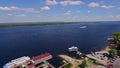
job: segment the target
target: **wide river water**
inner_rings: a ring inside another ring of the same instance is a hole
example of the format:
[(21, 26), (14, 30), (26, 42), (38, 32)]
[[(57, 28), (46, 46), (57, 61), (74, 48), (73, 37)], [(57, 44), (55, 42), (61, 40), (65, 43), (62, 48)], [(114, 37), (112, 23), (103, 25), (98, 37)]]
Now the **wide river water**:
[[(99, 50), (103, 48), (104, 46), (108, 44), (107, 39), (109, 37), (111, 37), (114, 32), (120, 32), (120, 22), (97, 22), (95, 23), (88, 23), (70, 24), (57, 25), (39, 26), (30, 26), (12, 27), (8, 27), (0, 28), (0, 68), (2, 68), (3, 65), (13, 59), (23, 56), (29, 56), (31, 57), (39, 55), (44, 53), (49, 52), (53, 55), (53, 58), (51, 62), (56, 66), (58, 66), (60, 59), (58, 58), (58, 54), (68, 54), (67, 51), (68, 47), (73, 46), (77, 46), (81, 52), (86, 53), (90, 53), (93, 48), (95, 48)], [(88, 26), (85, 28), (79, 28), (82, 26)]]

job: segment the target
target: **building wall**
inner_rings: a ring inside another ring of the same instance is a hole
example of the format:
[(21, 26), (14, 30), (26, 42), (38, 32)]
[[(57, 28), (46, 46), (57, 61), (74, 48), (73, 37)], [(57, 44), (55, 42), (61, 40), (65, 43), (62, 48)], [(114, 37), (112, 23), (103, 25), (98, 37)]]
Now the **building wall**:
[(52, 55), (49, 56), (41, 59), (35, 61), (35, 64), (38, 64), (46, 60), (48, 60), (52, 58)]

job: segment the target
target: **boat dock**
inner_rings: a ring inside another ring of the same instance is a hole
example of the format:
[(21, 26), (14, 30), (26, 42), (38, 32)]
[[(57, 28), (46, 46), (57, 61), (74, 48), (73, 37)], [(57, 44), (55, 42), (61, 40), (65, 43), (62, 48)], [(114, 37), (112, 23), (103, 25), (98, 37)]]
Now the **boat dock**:
[(99, 63), (105, 65), (107, 65), (107, 60), (109, 59), (102, 54), (105, 53), (109, 53), (106, 51), (100, 51), (102, 52), (97, 52), (85, 55), (89, 58), (94, 59)]
[(43, 62), (52, 68), (56, 68), (54, 66), (47, 61), (43, 61)]
[(70, 63), (65, 63), (67, 64), (64, 64), (58, 68), (65, 68), (63, 67), (69, 64)]
[(64, 66), (69, 65), (67, 64), (71, 64), (65, 60), (63, 60), (63, 64), (59, 67), (57, 68), (64, 68)]
[(38, 65), (36, 68), (56, 68), (54, 66), (47, 61), (43, 61), (43, 64)]
[(78, 56), (82, 55), (82, 52), (78, 51), (75, 51), (78, 52), (76, 54), (80, 55)]
[(83, 53), (79, 51), (78, 47), (74, 46), (70, 46), (72, 47), (68, 48), (68, 51), (71, 52), (76, 52), (76, 54), (80, 56), (84, 54)]
[(25, 56), (12, 60), (4, 65), (3, 68), (18, 68), (22, 66), (22, 68), (42, 68), (40, 67), (45, 68), (56, 68), (54, 66), (50, 64), (47, 60), (48, 60), (52, 59), (52, 55), (49, 53), (45, 53), (43, 54), (38, 55), (40, 56), (36, 56), (32, 58), (28, 57), (30, 56)]

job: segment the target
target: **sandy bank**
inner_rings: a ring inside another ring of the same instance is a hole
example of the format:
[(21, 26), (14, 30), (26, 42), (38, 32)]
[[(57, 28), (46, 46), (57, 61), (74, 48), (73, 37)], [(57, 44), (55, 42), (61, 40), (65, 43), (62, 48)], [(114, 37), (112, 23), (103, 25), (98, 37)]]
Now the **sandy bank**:
[(62, 58), (67, 61), (67, 62), (72, 64), (72, 67), (70, 68), (80, 68), (78, 67), (82, 62), (83, 60), (73, 58), (69, 56), (65, 55), (61, 54), (63, 55), (57, 55), (61, 58)]

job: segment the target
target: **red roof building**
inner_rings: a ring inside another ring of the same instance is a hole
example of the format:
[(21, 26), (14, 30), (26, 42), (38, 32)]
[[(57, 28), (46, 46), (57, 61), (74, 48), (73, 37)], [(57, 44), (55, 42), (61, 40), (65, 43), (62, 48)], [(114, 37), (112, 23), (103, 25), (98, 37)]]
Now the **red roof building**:
[(40, 55), (33, 58), (33, 60), (35, 61), (35, 65), (36, 64), (43, 62), (44, 60), (48, 60), (52, 58), (52, 55), (50, 53), (46, 53), (41, 55)]
[(50, 53), (46, 53), (41, 55), (40, 55), (33, 58), (34, 61), (44, 58), (51, 55)]

